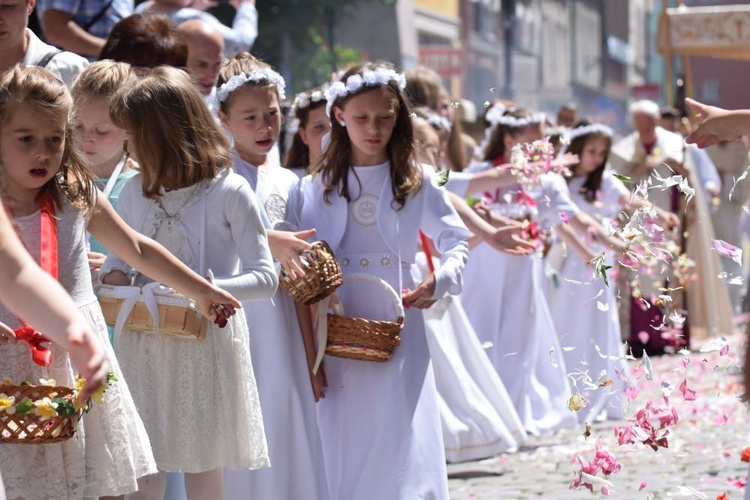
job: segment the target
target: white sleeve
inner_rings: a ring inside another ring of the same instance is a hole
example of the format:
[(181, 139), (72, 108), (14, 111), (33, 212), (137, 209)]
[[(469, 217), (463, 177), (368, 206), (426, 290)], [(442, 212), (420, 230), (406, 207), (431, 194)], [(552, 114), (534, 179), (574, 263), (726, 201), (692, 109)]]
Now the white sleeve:
[(552, 225), (557, 225), (560, 221), (559, 213), (564, 213), (570, 218), (580, 210), (576, 204), (572, 201), (567, 183), (564, 178), (556, 174), (547, 174), (543, 176), (541, 181), (544, 195), (542, 199), (537, 199), (540, 220), (543, 220)]
[(224, 38), (225, 44), (225, 53), (227, 57), (234, 57), (237, 53), (250, 51), (258, 35), (258, 14), (254, 4), (249, 2), (243, 2), (234, 17), (232, 29), (222, 24), (220, 30)]
[(222, 276), (214, 277), (214, 283), (219, 287), (225, 290), (241, 301), (247, 300), (269, 298), (274, 294), (278, 285), (278, 280), (269, 247), (266, 232), (261, 221), (260, 212), (256, 197), (248, 183), (242, 182), (236, 189), (224, 195), (224, 203), (223, 207), (225, 216), (229, 223), (232, 237), (239, 251), (242, 268), (239, 274), (232, 276)]
[(690, 148), (692, 158), (701, 187), (705, 192), (712, 187), (714, 187), (718, 190), (721, 190), (721, 179), (716, 168), (714, 163), (706, 151), (693, 145)]
[(421, 229), (434, 243), (441, 256), (441, 267), (435, 271), (436, 286), (433, 298), (441, 298), (447, 293), (458, 295), (462, 289), (462, 280), (461, 273), (468, 259), (468, 242), (469, 232), (450, 203), (444, 190), (436, 185), (435, 175), (426, 175), (422, 186), (424, 202), (421, 224)]

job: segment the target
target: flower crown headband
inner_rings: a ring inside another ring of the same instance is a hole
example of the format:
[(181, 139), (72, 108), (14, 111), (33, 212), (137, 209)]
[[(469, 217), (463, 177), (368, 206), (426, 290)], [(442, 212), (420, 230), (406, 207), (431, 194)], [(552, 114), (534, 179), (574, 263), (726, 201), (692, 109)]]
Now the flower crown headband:
[(269, 68), (253, 69), (249, 74), (243, 73), (233, 76), (225, 83), (220, 86), (216, 93), (217, 100), (222, 103), (226, 101), (231, 93), (249, 82), (258, 83), (265, 81), (276, 87), (278, 94), (279, 100), (283, 100), (286, 96), (285, 91), (286, 84), (283, 78), (280, 74)]
[(575, 139), (586, 135), (595, 134), (604, 135), (611, 138), (614, 134), (614, 131), (609, 127), (605, 125), (597, 123), (571, 129), (564, 135), (563, 147), (561, 149), (558, 155), (562, 155), (566, 153), (571, 141)]
[(585, 135), (596, 134), (604, 135), (610, 137), (614, 135), (613, 129), (605, 125), (597, 123), (571, 129), (564, 135), (567, 142), (572, 141), (572, 140)]
[(450, 121), (443, 116), (434, 113), (430, 114), (426, 121), (433, 127), (441, 128), (450, 133), (452, 129), (452, 125)]
[(296, 112), (298, 110), (305, 109), (309, 107), (313, 104), (315, 104), (325, 100), (326, 96), (324, 90), (319, 89), (309, 93), (305, 92), (300, 93), (296, 95), (295, 99), (292, 105), (292, 109)]
[(326, 114), (330, 117), (332, 108), (335, 100), (341, 97), (359, 92), (363, 87), (370, 86), (368, 87), (386, 85), (392, 81), (396, 83), (402, 92), (406, 86), (406, 79), (404, 74), (398, 73), (392, 69), (382, 67), (378, 67), (374, 70), (366, 69), (360, 74), (354, 74), (349, 76), (344, 82), (340, 80), (332, 83), (326, 92)]

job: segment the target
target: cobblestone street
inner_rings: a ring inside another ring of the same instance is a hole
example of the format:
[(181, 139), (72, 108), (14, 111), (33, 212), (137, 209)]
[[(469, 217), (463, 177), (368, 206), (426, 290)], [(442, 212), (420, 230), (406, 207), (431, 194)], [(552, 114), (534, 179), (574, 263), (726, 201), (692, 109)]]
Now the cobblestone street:
[[(604, 483), (593, 484), (594, 494), (585, 488), (569, 489), (581, 467), (576, 459), (577, 454), (589, 461), (594, 458), (596, 441), (601, 436), (602, 449), (614, 454), (622, 469), (605, 478), (612, 483), (610, 497), (623, 499), (688, 497), (714, 499), (723, 494), (730, 499), (743, 499), (747, 464), (741, 461), (741, 449), (750, 446), (750, 425), (746, 408), (738, 398), (742, 392), (738, 360), (741, 356), (740, 335), (727, 340), (728, 349), (715, 345), (713, 352), (697, 352), (652, 358), (652, 380), (647, 380), (647, 370), (640, 361), (630, 361), (631, 383), (638, 393), (630, 402), (627, 414), (629, 420), (650, 401), (656, 407), (675, 407), (679, 419), (667, 436), (668, 448), (659, 447), (658, 451), (638, 442), (619, 446), (614, 429), (634, 423), (624, 421), (593, 424), (588, 438), (584, 437), (585, 425), (550, 436), (529, 438), (518, 452), (476, 462), (448, 465), (451, 498), (459, 500), (546, 498), (554, 499), (598, 497)], [(663, 397), (669, 393), (668, 406)], [(695, 391), (695, 399), (691, 400), (691, 391)]]

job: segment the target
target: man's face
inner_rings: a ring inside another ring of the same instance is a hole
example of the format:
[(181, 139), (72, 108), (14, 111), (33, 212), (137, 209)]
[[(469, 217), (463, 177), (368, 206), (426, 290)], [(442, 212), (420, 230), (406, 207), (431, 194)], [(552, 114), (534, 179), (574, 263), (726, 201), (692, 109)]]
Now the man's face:
[(37, 0), (0, 0), (0, 49), (12, 47), (22, 43), (24, 38), (29, 15), (33, 10)]
[(203, 43), (190, 43), (188, 47), (188, 52), (187, 67), (195, 81), (198, 83), (200, 91), (204, 95), (208, 95), (217, 82), (223, 58), (222, 47), (213, 43), (207, 43), (204, 39)]
[(642, 135), (650, 135), (654, 133), (656, 125), (656, 119), (652, 116), (645, 113), (637, 112), (632, 115), (634, 126), (638, 133)]

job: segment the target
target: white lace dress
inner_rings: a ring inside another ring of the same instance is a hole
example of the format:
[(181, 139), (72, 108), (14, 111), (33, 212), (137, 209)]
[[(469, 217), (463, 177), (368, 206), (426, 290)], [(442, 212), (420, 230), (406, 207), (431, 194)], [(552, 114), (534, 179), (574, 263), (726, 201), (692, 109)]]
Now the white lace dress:
[[(248, 327), (243, 314), (235, 314), (222, 330), (210, 322), (205, 341), (200, 342), (155, 334), (124, 331), (115, 341), (118, 356), (131, 386), (133, 396), (151, 440), (158, 468), (165, 471), (204, 472), (219, 468), (239, 469), (268, 467), (269, 463), (263, 423), (250, 354)], [(251, 190), (241, 178), (226, 171), (207, 184), (206, 205), (202, 203), (201, 187), (197, 185), (164, 193), (158, 201), (142, 197), (140, 175), (134, 177), (121, 192), (118, 209), (126, 222), (161, 244), (192, 269), (198, 269), (202, 214), (206, 216), (206, 267), (216, 274), (215, 283), (241, 299), (269, 296), (275, 289), (274, 273), (265, 236)], [(110, 253), (101, 274), (126, 266)], [(240, 254), (247, 273), (237, 272)], [(139, 275), (135, 282), (149, 281), (146, 277)]]
[[(85, 248), (85, 218), (67, 203), (63, 210), (58, 210), (59, 282), (71, 295), (103, 343), (110, 365), (120, 379), (107, 390), (102, 404), (95, 404), (90, 412), (84, 415), (75, 436), (63, 442), (45, 445), (0, 445), (0, 463), (8, 499), (24, 498), (43, 499), (75, 499), (132, 493), (137, 490), (137, 478), (157, 472), (147, 435), (109, 341), (106, 325), (92, 288)], [(68, 354), (56, 345), (52, 345), (52, 363), (47, 369), (33, 364), (27, 344), (0, 346), (0, 379), (7, 377), (15, 382), (30, 381), (38, 384), (40, 378), (54, 378), (60, 385), (74, 385), (74, 376)], [(40, 212), (31, 215), (15, 218), (20, 234), (31, 255), (39, 262)], [(14, 327), (18, 325), (17, 318), (0, 305), (0, 321)]]

